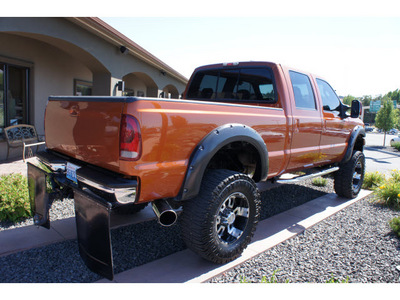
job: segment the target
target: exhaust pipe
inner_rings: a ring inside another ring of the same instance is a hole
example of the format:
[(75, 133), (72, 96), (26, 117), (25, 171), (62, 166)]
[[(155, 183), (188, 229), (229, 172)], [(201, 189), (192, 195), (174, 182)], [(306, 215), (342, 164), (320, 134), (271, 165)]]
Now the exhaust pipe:
[(171, 226), (176, 222), (177, 218), (177, 214), (175, 210), (170, 205), (167, 200), (157, 200), (152, 202), (152, 208), (154, 212), (158, 219), (159, 224), (163, 226)]

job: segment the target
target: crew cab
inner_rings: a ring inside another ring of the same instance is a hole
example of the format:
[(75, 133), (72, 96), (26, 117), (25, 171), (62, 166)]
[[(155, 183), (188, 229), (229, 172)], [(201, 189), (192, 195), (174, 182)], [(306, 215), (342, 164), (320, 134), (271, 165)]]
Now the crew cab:
[(176, 210), (182, 208), (181, 217), (182, 236), (188, 247), (206, 259), (216, 263), (225, 263), (236, 259), (251, 241), (259, 218), (261, 202), (256, 183), (265, 180), (282, 181), (281, 174), (306, 171), (305, 177), (333, 173), (335, 192), (341, 197), (354, 198), (360, 192), (365, 170), (365, 158), (363, 152), (365, 133), (364, 123), (360, 120), (361, 102), (354, 100), (348, 115), (349, 107), (343, 104), (327, 81), (318, 76), (270, 62), (242, 62), (210, 65), (197, 68), (191, 77), (181, 99), (91, 96), (83, 97), (50, 97), (46, 108), (45, 123), (46, 150), (37, 154), (40, 165), (28, 164), (28, 171), (30, 195), (35, 224), (50, 228), (48, 209), (55, 198), (73, 197), (75, 202), (77, 233), (81, 257), (90, 269), (111, 280), (114, 276), (110, 227), (110, 213), (117, 210), (134, 214), (150, 203), (160, 223), (165, 226), (173, 225), (178, 217)]

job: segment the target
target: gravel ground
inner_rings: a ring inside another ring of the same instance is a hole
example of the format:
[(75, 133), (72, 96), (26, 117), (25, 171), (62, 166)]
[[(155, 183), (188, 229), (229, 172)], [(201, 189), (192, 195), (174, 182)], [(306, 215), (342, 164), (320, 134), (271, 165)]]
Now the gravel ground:
[[(50, 216), (50, 221), (53, 221), (66, 218), (73, 217), (75, 216), (74, 205), (74, 199), (65, 199), (62, 201), (54, 201), (49, 212)], [(14, 223), (7, 221), (0, 221), (0, 231), (12, 229), (24, 226), (33, 225), (33, 218), (29, 218), (20, 222)]]
[[(276, 275), (279, 281), (302, 282), (324, 282), (332, 275), (338, 278), (349, 276), (349, 282), (399, 282), (400, 273), (396, 268), (400, 263), (400, 240), (392, 235), (387, 224), (388, 220), (399, 213), (371, 204), (367, 201), (361, 201), (305, 232), (228, 272), (211, 280), (210, 282), (238, 282), (243, 275), (249, 282), (259, 282), (262, 276), (270, 276), (274, 270), (281, 269)], [(87, 269), (80, 257), (76, 240), (72, 240), (0, 257), (0, 282), (7, 283), (18, 282), (94, 282), (102, 278)], [(181, 238), (179, 224), (169, 227), (161, 227), (155, 220), (111, 230), (114, 264), (114, 272), (118, 273), (180, 251), (186, 248)], [(333, 182), (329, 179), (327, 187), (314, 187), (310, 180), (296, 185), (285, 185), (262, 193), (263, 203), (261, 214), (262, 220), (291, 208), (302, 204), (333, 191)], [(61, 202), (55, 202), (50, 215), (52, 220), (73, 216), (73, 200), (65, 200)], [(30, 225), (31, 220), (17, 224), (0, 224), (0, 230), (10, 230), (16, 227)]]
[(209, 281), (213, 283), (231, 283), (244, 281), (249, 282), (261, 282), (263, 276), (270, 281), (274, 273), (277, 282), (303, 283), (307, 282), (311, 283), (326, 282), (333, 277), (341, 282), (346, 281), (354, 283), (400, 283), (400, 239), (393, 234), (387, 222), (393, 218), (400, 215), (400, 213), (371, 203), (373, 196), (369, 196), (323, 221), (305, 232), (281, 244), (274, 247), (253, 259)]

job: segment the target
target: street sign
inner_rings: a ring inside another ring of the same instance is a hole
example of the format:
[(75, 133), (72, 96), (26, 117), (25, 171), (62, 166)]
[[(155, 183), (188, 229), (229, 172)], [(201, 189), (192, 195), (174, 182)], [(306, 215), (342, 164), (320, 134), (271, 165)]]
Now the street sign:
[(371, 101), (370, 104), (370, 112), (373, 113), (377, 113), (379, 110), (381, 106), (381, 100), (374, 100), (376, 101)]

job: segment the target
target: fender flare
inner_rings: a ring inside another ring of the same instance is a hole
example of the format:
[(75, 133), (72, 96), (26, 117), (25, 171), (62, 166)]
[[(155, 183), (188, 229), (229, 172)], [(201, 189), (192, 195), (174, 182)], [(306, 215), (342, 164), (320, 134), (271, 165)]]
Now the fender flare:
[[(361, 136), (365, 142), (364, 138), (366, 136), (364, 127), (360, 126), (356, 126), (353, 130), (349, 139), (347, 149), (345, 154), (341, 162), (341, 163), (345, 163), (349, 161), (352, 156), (355, 144), (359, 136)], [(363, 145), (364, 147), (364, 142)]]
[(226, 124), (215, 129), (204, 137), (202, 141), (197, 145), (190, 158), (187, 171), (181, 190), (179, 200), (187, 200), (197, 196), (200, 190), (201, 184), (207, 165), (218, 151), (225, 146), (233, 142), (246, 142), (255, 147), (259, 154), (261, 165), (261, 173), (260, 180), (266, 180), (268, 173), (268, 151), (263, 139), (255, 130), (248, 126), (240, 124)]

